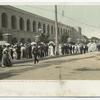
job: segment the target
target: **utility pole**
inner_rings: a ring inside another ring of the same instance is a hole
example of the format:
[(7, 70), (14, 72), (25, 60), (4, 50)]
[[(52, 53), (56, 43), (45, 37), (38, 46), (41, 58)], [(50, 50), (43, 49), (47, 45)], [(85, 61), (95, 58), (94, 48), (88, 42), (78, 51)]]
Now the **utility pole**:
[(57, 20), (58, 22), (57, 15), (57, 5), (55, 5), (55, 54), (58, 55), (58, 23)]

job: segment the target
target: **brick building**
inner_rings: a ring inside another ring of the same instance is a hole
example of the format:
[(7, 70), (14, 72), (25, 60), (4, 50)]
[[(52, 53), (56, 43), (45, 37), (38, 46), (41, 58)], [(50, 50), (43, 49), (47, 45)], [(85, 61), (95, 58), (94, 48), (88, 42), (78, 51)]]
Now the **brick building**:
[[(10, 6), (2, 6), (4, 5), (0, 6), (0, 30), (3, 34), (4, 40), (6, 40), (10, 42), (12, 42), (14, 40), (19, 41), (23, 41), (21, 40), (25, 41), (29, 40), (33, 41), (35, 38), (36, 37), (39, 35), (40, 31), (39, 29), (41, 29), (44, 35), (45, 34), (49, 34), (50, 38), (50, 40), (53, 40), (54, 42), (55, 34), (55, 21), (35, 14), (30, 13), (20, 9)], [(81, 28), (78, 28), (78, 30), (73, 27), (60, 23), (58, 23), (58, 39), (60, 40), (61, 35), (64, 33), (64, 34), (68, 34), (72, 39), (73, 42), (77, 41), (77, 39), (80, 39), (82, 35), (81, 34)]]

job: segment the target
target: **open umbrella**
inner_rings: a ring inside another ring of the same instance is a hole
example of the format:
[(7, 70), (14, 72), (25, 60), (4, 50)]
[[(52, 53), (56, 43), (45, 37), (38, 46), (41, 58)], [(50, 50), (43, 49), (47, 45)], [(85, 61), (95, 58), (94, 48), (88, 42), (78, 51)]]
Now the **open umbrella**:
[(9, 43), (5, 43), (6, 46), (10, 46), (10, 44)]
[(31, 45), (36, 45), (37, 43), (36, 42), (32, 42)]
[(0, 45), (4, 45), (9, 46), (10, 44), (5, 41), (0, 41)]
[(51, 40), (48, 44), (49, 45), (51, 44), (54, 45), (56, 44), (52, 41)]
[(0, 45), (4, 45), (6, 42), (7, 41), (0, 41)]

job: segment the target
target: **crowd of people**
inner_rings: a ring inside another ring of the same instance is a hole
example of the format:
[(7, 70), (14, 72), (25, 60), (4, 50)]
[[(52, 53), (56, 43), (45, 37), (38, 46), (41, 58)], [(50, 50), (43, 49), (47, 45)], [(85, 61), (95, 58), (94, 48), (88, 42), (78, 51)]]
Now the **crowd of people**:
[[(51, 42), (47, 44), (42, 42), (38, 44), (34, 42), (30, 43), (17, 43), (13, 45), (6, 45), (0, 46), (0, 60), (2, 67), (8, 66), (12, 66), (12, 60), (28, 59), (30, 59), (34, 58), (34, 64), (38, 63), (39, 61), (39, 59), (41, 59), (45, 57), (51, 56), (55, 56), (56, 52), (55, 54), (55, 46), (54, 42), (51, 41)], [(98, 43), (96, 43), (92, 41), (87, 44), (85, 43), (73, 43), (75, 44), (69, 43), (59, 44), (58, 53), (60, 55), (64, 55), (71, 54), (69, 55), (76, 54), (83, 54), (89, 52), (98, 51), (96, 50), (100, 51), (100, 44)]]

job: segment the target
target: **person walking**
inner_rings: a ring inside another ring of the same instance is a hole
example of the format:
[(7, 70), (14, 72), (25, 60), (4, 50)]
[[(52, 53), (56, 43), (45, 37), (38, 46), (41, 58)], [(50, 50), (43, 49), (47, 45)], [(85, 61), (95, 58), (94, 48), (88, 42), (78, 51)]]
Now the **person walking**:
[(39, 57), (38, 47), (36, 45), (33, 50), (34, 60), (34, 64), (35, 64), (39, 62), (39, 58), (38, 55)]

